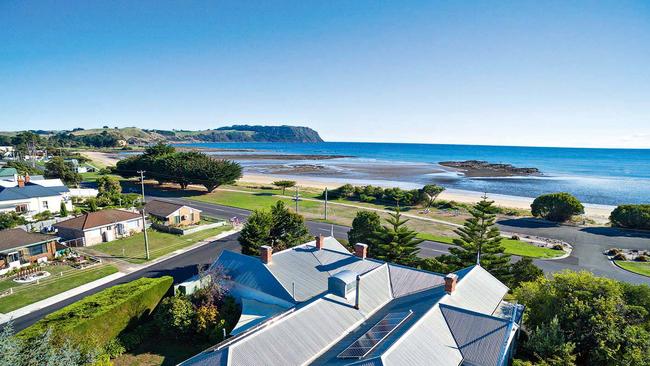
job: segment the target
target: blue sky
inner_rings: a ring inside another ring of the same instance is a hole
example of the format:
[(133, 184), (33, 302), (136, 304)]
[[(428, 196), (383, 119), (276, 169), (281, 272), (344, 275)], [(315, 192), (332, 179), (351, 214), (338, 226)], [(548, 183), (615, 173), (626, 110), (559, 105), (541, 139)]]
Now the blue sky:
[(333, 141), (375, 141), (595, 147), (650, 147), (650, 2), (606, 1), (511, 2), (365, 1), (147, 1), (4, 1), (0, 2), (0, 130), (90, 128), (104, 125), (173, 129), (208, 129), (236, 123), (305, 125), (317, 129), (325, 139)]

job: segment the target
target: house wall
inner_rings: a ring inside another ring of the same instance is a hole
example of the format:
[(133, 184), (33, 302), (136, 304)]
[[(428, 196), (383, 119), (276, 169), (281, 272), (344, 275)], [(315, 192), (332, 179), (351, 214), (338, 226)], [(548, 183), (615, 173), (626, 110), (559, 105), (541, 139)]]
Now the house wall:
[[(47, 210), (54, 213), (59, 212), (60, 208), (61, 202), (65, 200), (64, 196), (60, 195), (59, 196), (55, 196), (32, 198), (17, 200), (9, 200), (0, 202), (1, 206), (12, 206), (9, 208), (5, 208), (0, 211), (4, 212), (15, 211), (15, 207), (22, 204), (27, 204), (27, 213), (32, 214), (40, 213)], [(69, 210), (73, 210), (72, 202), (67, 199), (66, 206)]]
[(57, 231), (58, 236), (59, 236), (65, 240), (70, 240), (84, 237), (84, 235), (83, 231), (74, 229), (66, 228), (58, 228), (58, 233)]
[[(133, 233), (137, 233), (143, 231), (142, 218), (131, 220), (91, 229), (85, 231), (83, 236), (85, 240), (85, 245), (88, 246), (98, 244), (104, 242), (106, 238), (110, 241), (124, 237), (129, 236)], [(117, 227), (120, 223), (124, 225), (125, 235), (120, 235)]]
[[(167, 219), (167, 225), (174, 226), (186, 226), (196, 224), (200, 221), (200, 211), (193, 209), (189, 207), (182, 207), (170, 216)], [(181, 217), (180, 222), (176, 222), (176, 217)], [(194, 213), (193, 218), (192, 213)]]

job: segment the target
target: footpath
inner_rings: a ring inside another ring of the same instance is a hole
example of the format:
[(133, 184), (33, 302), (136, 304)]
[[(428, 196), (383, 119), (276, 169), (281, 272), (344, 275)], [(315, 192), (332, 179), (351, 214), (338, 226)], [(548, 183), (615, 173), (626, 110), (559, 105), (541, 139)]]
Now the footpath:
[(239, 228), (223, 232), (218, 235), (204, 239), (190, 246), (175, 251), (151, 261), (138, 265), (115, 258), (105, 257), (101, 258), (104, 262), (112, 264), (119, 268), (119, 272), (107, 276), (66, 291), (4, 314), (0, 313), (0, 324), (4, 323), (57, 303), (118, 279), (131, 273), (139, 271), (163, 261), (168, 260), (179, 255), (233, 234), (239, 232), (242, 228)]

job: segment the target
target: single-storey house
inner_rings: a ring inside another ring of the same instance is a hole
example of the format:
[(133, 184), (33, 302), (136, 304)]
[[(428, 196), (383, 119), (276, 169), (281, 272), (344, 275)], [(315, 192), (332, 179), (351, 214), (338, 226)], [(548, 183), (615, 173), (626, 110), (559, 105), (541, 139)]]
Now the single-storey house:
[(201, 219), (200, 215), (202, 211), (186, 205), (159, 200), (151, 200), (145, 206), (145, 213), (155, 217), (162, 221), (165, 226), (186, 226), (198, 224)]
[(56, 223), (52, 226), (57, 230), (59, 236), (65, 240), (70, 240), (83, 238), (85, 246), (93, 245), (104, 242), (109, 242), (119, 238), (126, 237), (143, 230), (143, 220), (141, 214), (136, 212), (114, 209), (107, 209), (99, 211), (92, 212), (70, 219)]
[(28, 265), (35, 262), (46, 261), (54, 258), (56, 251), (56, 244), (59, 238), (55, 236), (29, 232), (17, 228), (15, 229), (9, 229), (0, 231), (0, 274), (3, 274), (13, 269)]
[(20, 176), (15, 182), (3, 181), (0, 185), (0, 212), (4, 212), (13, 211), (29, 215), (33, 215), (45, 211), (56, 212), (60, 211), (61, 204), (63, 201), (69, 211), (73, 209), (70, 197), (69, 190), (59, 179), (52, 179), (34, 180), (27, 176), (24, 177)]
[(17, 170), (15, 168), (11, 168), (3, 167), (5, 168), (0, 168), (0, 180), (9, 181), (13, 182), (17, 180), (18, 174)]

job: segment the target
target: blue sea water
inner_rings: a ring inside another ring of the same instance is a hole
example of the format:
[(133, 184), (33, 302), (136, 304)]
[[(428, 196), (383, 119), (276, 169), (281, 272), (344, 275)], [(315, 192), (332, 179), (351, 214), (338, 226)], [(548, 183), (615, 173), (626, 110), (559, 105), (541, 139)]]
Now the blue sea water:
[(182, 145), (209, 148), (240, 149), (252, 149), (257, 153), (340, 155), (351, 156), (351, 158), (313, 161), (308, 162), (333, 166), (340, 164), (366, 166), (380, 164), (393, 166), (419, 164), (437, 169), (439, 161), (476, 159), (497, 163), (506, 163), (521, 167), (535, 167), (541, 170), (544, 176), (536, 177), (482, 178), (468, 178), (454, 174), (410, 174), (405, 171), (404, 176), (378, 177), (375, 179), (415, 184), (438, 183), (450, 188), (518, 196), (533, 197), (546, 193), (563, 191), (572, 193), (584, 202), (596, 204), (616, 205), (624, 203), (650, 203), (650, 149), (603, 149), (490, 146), (427, 144), (329, 142), (319, 143), (207, 143)]

